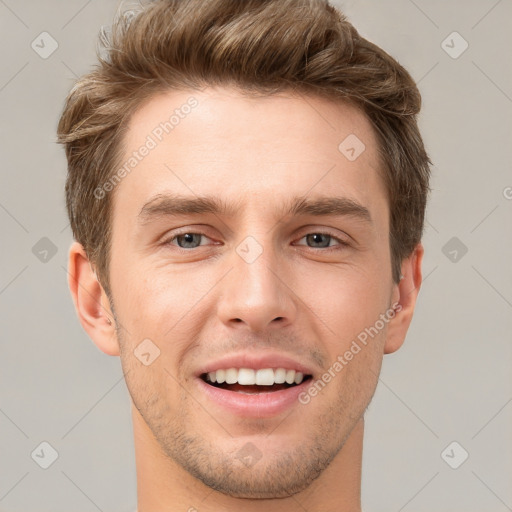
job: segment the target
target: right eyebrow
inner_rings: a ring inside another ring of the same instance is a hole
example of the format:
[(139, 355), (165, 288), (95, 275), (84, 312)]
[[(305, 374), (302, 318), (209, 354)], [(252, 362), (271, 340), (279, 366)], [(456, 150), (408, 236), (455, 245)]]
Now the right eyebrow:
[(216, 197), (211, 196), (195, 197), (190, 197), (175, 195), (168, 195), (158, 194), (148, 201), (142, 208), (138, 216), (140, 223), (145, 224), (156, 218), (177, 216), (184, 215), (216, 214), (228, 216), (234, 216), (239, 211), (241, 204), (235, 205), (228, 205), (224, 202)]

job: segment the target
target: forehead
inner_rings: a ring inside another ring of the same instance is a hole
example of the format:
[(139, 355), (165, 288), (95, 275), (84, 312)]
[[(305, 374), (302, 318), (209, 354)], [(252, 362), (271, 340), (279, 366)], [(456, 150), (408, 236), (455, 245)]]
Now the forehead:
[(380, 174), (377, 141), (370, 122), (362, 112), (354, 106), (313, 96), (289, 93), (262, 97), (249, 97), (229, 88), (208, 88), (202, 91), (172, 91), (154, 96), (137, 110), (131, 118), (124, 141), (124, 158), (125, 176), (115, 189), (115, 209), (122, 208), (125, 214), (128, 208), (138, 214), (151, 198), (167, 193), (191, 196), (217, 196), (224, 201), (265, 211), (289, 202), (288, 198), (340, 194), (371, 209), (386, 209), (386, 194)]

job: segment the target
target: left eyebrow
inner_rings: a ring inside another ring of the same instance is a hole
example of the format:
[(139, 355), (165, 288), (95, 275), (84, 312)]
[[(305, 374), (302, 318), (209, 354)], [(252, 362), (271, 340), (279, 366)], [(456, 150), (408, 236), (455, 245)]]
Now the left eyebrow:
[(368, 209), (359, 203), (351, 199), (342, 197), (325, 197), (313, 200), (303, 198), (294, 198), (288, 214), (295, 215), (328, 216), (349, 216), (357, 218), (371, 224), (372, 220), (371, 215)]
[[(239, 214), (244, 202), (240, 200), (233, 204), (229, 204), (214, 196), (207, 196), (197, 197), (166, 194), (159, 194), (148, 201), (142, 208), (138, 216), (139, 222), (145, 224), (156, 218), (190, 215), (212, 214), (233, 217)], [(315, 199), (300, 197), (293, 197), (288, 207), (284, 207), (281, 212), (282, 216), (340, 216), (350, 216), (371, 224), (372, 220), (369, 210), (364, 206), (354, 200), (343, 197), (323, 197)]]

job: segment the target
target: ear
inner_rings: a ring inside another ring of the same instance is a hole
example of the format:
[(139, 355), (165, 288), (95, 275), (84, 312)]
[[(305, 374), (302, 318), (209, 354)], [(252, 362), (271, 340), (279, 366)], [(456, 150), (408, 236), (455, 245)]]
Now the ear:
[(402, 262), (401, 271), (403, 277), (399, 283), (394, 285), (392, 297), (392, 305), (396, 305), (395, 312), (395, 316), (389, 321), (388, 326), (386, 340), (384, 347), (384, 354), (393, 353), (401, 347), (404, 341), (412, 319), (417, 297), (422, 281), (422, 273), (421, 269), (424, 249), (421, 243), (416, 246), (411, 255)]
[(100, 350), (109, 355), (119, 355), (119, 346), (115, 329), (115, 322), (107, 295), (102, 287), (82, 245), (75, 241), (69, 250), (68, 271), (68, 283), (80, 323), (91, 339)]

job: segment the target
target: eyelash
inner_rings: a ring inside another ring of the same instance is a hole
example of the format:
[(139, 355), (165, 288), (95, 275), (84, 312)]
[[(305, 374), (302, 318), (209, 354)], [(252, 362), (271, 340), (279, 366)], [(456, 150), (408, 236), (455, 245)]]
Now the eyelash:
[[(315, 250), (321, 250), (325, 252), (329, 252), (335, 250), (339, 250), (340, 247), (343, 248), (349, 247), (349, 243), (337, 237), (331, 233), (322, 231), (312, 231), (302, 236), (299, 240), (301, 240), (309, 235), (320, 235), (327, 236), (336, 241), (340, 244), (336, 246), (320, 247), (310, 247), (306, 246), (307, 248)], [(186, 249), (171, 243), (179, 237), (187, 234), (194, 235), (200, 235), (204, 237), (209, 238), (207, 234), (200, 232), (188, 231), (184, 231), (174, 235), (170, 238), (162, 243), (163, 246), (173, 246), (177, 250), (184, 253), (188, 253), (203, 246), (199, 246), (195, 248)]]

